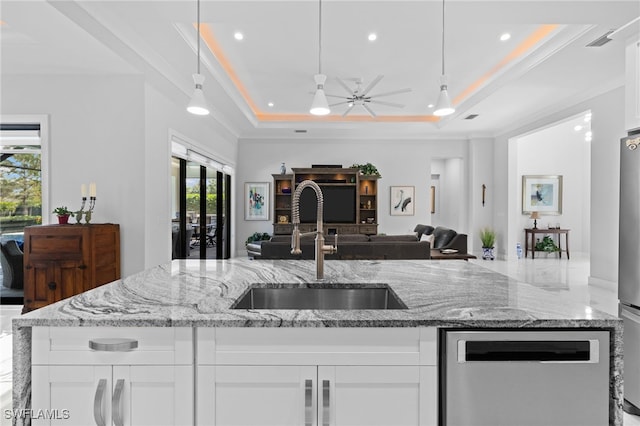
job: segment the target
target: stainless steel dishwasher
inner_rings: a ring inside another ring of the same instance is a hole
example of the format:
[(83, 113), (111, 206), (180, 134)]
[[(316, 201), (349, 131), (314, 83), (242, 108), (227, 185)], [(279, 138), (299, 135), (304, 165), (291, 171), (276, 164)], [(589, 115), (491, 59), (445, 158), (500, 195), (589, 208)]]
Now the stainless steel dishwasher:
[(450, 426), (600, 426), (609, 424), (609, 332), (596, 330), (524, 331), (493, 331), (489, 330), (471, 331), (441, 330), (440, 339), (440, 424)]

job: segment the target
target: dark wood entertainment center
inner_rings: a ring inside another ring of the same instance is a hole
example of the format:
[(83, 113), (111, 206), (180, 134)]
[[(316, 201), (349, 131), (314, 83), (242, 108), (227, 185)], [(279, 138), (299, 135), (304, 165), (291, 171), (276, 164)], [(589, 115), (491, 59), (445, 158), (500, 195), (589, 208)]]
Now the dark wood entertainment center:
[[(370, 235), (377, 234), (378, 223), (377, 208), (377, 176), (362, 175), (358, 168), (336, 168), (315, 167), (311, 168), (292, 168), (293, 174), (273, 174), (274, 186), (274, 234), (291, 234), (293, 229), (292, 220), (292, 198), (297, 184), (305, 180), (314, 180), (321, 188), (340, 187), (351, 187), (355, 189), (354, 205), (355, 213), (355, 219), (348, 222), (332, 223), (324, 222), (324, 234), (329, 235), (336, 233), (341, 234), (365, 234)], [(300, 223), (300, 232), (309, 232), (316, 229), (316, 223)], [(326, 210), (329, 203), (325, 203), (325, 218), (333, 212)], [(331, 194), (323, 194), (325, 199)], [(304, 192), (313, 190), (307, 188)]]

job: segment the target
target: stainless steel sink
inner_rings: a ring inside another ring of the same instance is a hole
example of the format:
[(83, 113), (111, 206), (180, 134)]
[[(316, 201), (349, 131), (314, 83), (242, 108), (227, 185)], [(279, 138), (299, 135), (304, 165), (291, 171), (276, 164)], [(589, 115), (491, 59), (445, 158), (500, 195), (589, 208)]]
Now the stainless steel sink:
[(387, 284), (379, 285), (375, 287), (358, 285), (341, 285), (337, 287), (333, 283), (331, 287), (299, 286), (271, 287), (252, 287), (232, 305), (231, 309), (258, 309), (333, 310), (384, 309), (407, 309), (407, 307), (390, 288)]

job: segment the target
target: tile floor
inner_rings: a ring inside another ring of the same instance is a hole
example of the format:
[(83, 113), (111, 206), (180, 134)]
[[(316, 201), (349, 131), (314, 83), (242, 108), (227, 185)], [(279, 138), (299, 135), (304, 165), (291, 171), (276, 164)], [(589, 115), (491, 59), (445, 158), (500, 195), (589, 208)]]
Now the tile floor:
[[(588, 258), (577, 253), (572, 253), (572, 260), (551, 258), (523, 259), (506, 261), (498, 260), (493, 261), (473, 260), (471, 262), (511, 277), (518, 280), (553, 292), (559, 297), (565, 297), (591, 306), (614, 315), (617, 315), (617, 288), (605, 288), (588, 285), (589, 265)], [(0, 310), (0, 426), (10, 425), (10, 421), (5, 419), (5, 410), (11, 408), (11, 365), (12, 351), (11, 318), (20, 314), (22, 306), (1, 305)], [(640, 417), (624, 413), (624, 426), (640, 426)]]

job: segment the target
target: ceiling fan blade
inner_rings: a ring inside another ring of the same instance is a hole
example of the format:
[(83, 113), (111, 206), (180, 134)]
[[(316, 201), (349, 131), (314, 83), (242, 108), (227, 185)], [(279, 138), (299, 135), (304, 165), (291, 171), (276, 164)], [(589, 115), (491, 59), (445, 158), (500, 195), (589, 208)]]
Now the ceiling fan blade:
[(350, 89), (342, 79), (338, 78), (336, 78), (339, 84), (346, 90), (349, 95), (352, 95), (353, 93), (352, 89)]
[(371, 117), (375, 118), (376, 116), (375, 112), (369, 107), (365, 104), (363, 104), (364, 109), (371, 115)]
[[(325, 93), (325, 96), (330, 97), (345, 99), (349, 99), (349, 98), (343, 95), (339, 95), (329, 94)], [(313, 94), (315, 94), (314, 92)]]
[(351, 111), (353, 108), (355, 104), (352, 103), (342, 115), (342, 117), (344, 117), (348, 115)]
[(389, 92), (386, 92), (378, 94), (371, 95), (372, 98), (375, 97), (387, 96), (402, 93), (411, 92), (412, 89), (410, 88), (404, 88), (406, 89), (401, 89)]
[(347, 104), (351, 102), (349, 101), (343, 101), (345, 102), (341, 102), (330, 104), (329, 105), (330, 107), (338, 105)]
[(375, 85), (379, 83), (379, 81), (385, 76), (383, 75), (378, 75), (364, 90), (361, 94), (363, 96), (365, 96)]
[(386, 102), (384, 101), (380, 101), (373, 99), (368, 102), (370, 102), (378, 104), (383, 105), (400, 108), (403, 108), (405, 105), (397, 103)]

